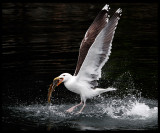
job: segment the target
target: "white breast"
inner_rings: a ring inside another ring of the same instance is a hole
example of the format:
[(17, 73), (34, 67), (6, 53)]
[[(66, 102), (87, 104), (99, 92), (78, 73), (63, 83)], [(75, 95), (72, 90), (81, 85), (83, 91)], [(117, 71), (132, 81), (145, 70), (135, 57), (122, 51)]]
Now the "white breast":
[(68, 81), (64, 82), (65, 87), (69, 90), (75, 93), (80, 94), (81, 92), (80, 91), (83, 86), (81, 85), (77, 82), (75, 77), (73, 75)]
[(86, 98), (90, 98), (94, 96), (95, 96), (95, 91), (92, 89), (90, 87), (88, 83), (83, 81), (77, 81), (76, 77), (74, 76), (72, 77), (70, 77), (72, 78), (65, 82), (64, 83), (65, 86), (68, 90), (81, 95), (81, 97)]

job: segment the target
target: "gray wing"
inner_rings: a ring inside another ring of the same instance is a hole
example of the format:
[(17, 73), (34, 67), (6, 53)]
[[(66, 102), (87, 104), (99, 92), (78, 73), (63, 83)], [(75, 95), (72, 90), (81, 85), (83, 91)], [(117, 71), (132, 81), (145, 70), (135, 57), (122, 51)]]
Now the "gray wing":
[(109, 5), (106, 4), (103, 8), (99, 13), (87, 31), (84, 38), (83, 39), (81, 43), (79, 51), (79, 55), (76, 68), (74, 75), (76, 76), (78, 73), (85, 58), (91, 45), (92, 45), (96, 37), (105, 26), (106, 25), (108, 21), (108, 17)]
[(122, 10), (119, 8), (114, 14), (111, 18), (108, 23), (101, 31), (98, 35), (93, 43), (89, 49), (89, 50), (85, 59), (81, 67), (77, 76), (77, 80), (79, 80), (88, 83), (91, 88), (93, 88), (98, 85), (97, 81), (100, 77), (101, 79), (101, 70), (102, 68), (109, 58), (109, 56), (111, 52), (111, 48), (114, 35), (118, 21), (120, 18)]

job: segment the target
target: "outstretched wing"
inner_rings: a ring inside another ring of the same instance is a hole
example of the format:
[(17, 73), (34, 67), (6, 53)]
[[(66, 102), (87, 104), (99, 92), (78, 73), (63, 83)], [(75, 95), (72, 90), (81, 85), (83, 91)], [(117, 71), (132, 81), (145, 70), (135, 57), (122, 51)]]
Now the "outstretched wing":
[(96, 38), (94, 42), (90, 48), (84, 61), (81, 67), (77, 76), (78, 80), (83, 81), (87, 81), (85, 82), (89, 83), (90, 87), (93, 88), (98, 85), (97, 81), (100, 77), (101, 79), (101, 70), (102, 68), (109, 58), (111, 51), (112, 42), (118, 21), (120, 18), (122, 10), (119, 8), (114, 14), (111, 18), (108, 23), (101, 31)]
[(103, 8), (99, 13), (87, 31), (81, 43), (79, 51), (79, 55), (76, 68), (74, 75), (76, 76), (78, 73), (85, 58), (91, 45), (92, 45), (96, 37), (105, 26), (106, 25), (108, 21), (108, 17), (109, 5), (106, 4)]

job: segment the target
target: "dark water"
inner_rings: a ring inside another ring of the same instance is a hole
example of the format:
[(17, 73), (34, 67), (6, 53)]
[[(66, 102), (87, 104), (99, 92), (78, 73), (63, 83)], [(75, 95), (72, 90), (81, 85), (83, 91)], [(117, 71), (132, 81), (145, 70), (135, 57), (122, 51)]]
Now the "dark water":
[(2, 3), (2, 60), (1, 64), (2, 76), (2, 128), (4, 131), (17, 130), (65, 130), (154, 130), (158, 129), (158, 44), (158, 4), (154, 3), (110, 3), (111, 15), (117, 8), (121, 7), (123, 12), (117, 28), (113, 43), (112, 52), (109, 60), (103, 69), (103, 75), (100, 81), (100, 86), (105, 88), (109, 86), (119, 88), (116, 92), (107, 93), (87, 101), (88, 104), (83, 113), (79, 115), (74, 114), (79, 108), (74, 112), (69, 114), (64, 111), (80, 101), (79, 96), (69, 91), (62, 85), (57, 88), (53, 95), (51, 107), (47, 105), (47, 94), (49, 85), (53, 78), (65, 72), (73, 74), (77, 61), (80, 43), (86, 31), (98, 13), (105, 4), (101, 3), (12, 3)]

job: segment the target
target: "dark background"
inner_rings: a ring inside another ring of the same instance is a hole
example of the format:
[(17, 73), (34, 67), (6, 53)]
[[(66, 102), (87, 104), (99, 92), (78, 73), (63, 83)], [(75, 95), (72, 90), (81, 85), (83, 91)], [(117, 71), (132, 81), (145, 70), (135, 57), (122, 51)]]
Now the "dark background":
[[(2, 91), (2, 104), (18, 104), (45, 103), (47, 100), (47, 95), (49, 84), (52, 82), (53, 78), (65, 72), (73, 74), (74, 72), (77, 61), (79, 48), (81, 42), (88, 28), (98, 13), (105, 4), (106, 3), (2, 3), (2, 53), (1, 51), (2, 59), (1, 63), (2, 79), (1, 89)], [(103, 87), (114, 86), (118, 88), (122, 93), (126, 87), (131, 87), (142, 92), (142, 96), (147, 98), (156, 99), (158, 98), (157, 90), (158, 88), (158, 3), (108, 3), (111, 8), (110, 13), (112, 16), (118, 7), (122, 8), (123, 12), (114, 37), (111, 56), (109, 60), (103, 69), (103, 75), (100, 84)], [(79, 96), (65, 89), (64, 85), (60, 85), (53, 94), (54, 101), (58, 103), (80, 101)]]

